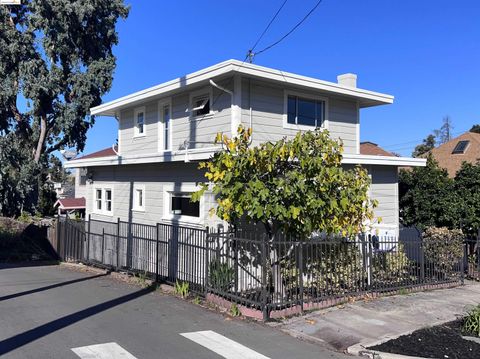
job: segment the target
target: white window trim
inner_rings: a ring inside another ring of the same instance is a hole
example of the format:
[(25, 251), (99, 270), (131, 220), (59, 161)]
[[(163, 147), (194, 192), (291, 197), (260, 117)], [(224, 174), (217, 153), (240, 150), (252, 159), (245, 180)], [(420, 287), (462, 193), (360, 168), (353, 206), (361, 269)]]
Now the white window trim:
[[(113, 187), (109, 186), (103, 187), (105, 186), (94, 186), (93, 189), (93, 199), (94, 197), (92, 213), (108, 216), (113, 216), (114, 208), (114, 192)], [(111, 201), (112, 207), (111, 205), (112, 210), (107, 212), (106, 207), (107, 209), (106, 202), (106, 193), (107, 189), (111, 191)], [(101, 210), (97, 209), (97, 199), (96, 194), (97, 190), (101, 190), (102, 192), (102, 197), (101, 201), (102, 205), (102, 209)]]
[(164, 185), (163, 190), (163, 219), (169, 221), (175, 221), (187, 223), (203, 224), (204, 220), (204, 204), (205, 206), (204, 196), (200, 197), (199, 208), (199, 217), (195, 217), (182, 215), (176, 215), (171, 213), (171, 197), (173, 194), (188, 193), (192, 193), (198, 191), (201, 187), (199, 186), (182, 184), (178, 186), (170, 185)]
[[(325, 129), (329, 129), (329, 105), (328, 98), (316, 95), (294, 91), (284, 90), (284, 100), (283, 123), (283, 128), (290, 129), (307, 131), (311, 131), (316, 128)], [(288, 123), (288, 96), (295, 96), (305, 98), (310, 100), (323, 101), (325, 104), (325, 116), (322, 127), (317, 127), (304, 125), (292, 124)]]
[[(190, 94), (189, 101), (189, 116), (190, 120), (194, 120), (204, 118), (208, 118), (213, 116), (214, 115), (213, 104), (213, 91), (212, 87), (207, 87), (209, 88), (203, 88), (199, 90), (191, 92)], [(193, 106), (193, 102), (194, 98), (204, 95), (208, 95), (209, 96), (210, 106), (210, 110), (209, 114), (198, 116), (194, 116), (193, 113), (194, 111)]]
[[(133, 188), (133, 203), (132, 210), (134, 211), (141, 212), (145, 212), (146, 202), (146, 194), (145, 185), (134, 185)], [(136, 193), (137, 195), (137, 190), (141, 190), (143, 198), (142, 197), (143, 203), (142, 207), (138, 205), (137, 200)]]
[[(141, 107), (135, 108), (134, 113), (134, 138), (147, 136), (146, 135), (146, 128), (147, 130), (146, 121), (146, 108), (147, 107), (143, 106)], [(140, 113), (143, 113), (143, 133), (139, 133), (138, 124), (137, 119), (138, 119), (137, 115)]]
[[(173, 111), (172, 106), (172, 98), (164, 99), (158, 102), (158, 153), (165, 152), (172, 152), (172, 143), (173, 135), (172, 137), (173, 127), (173, 121), (172, 113)], [(165, 124), (163, 116), (163, 107), (168, 105), (170, 110), (169, 135), (169, 148), (167, 149), (164, 148), (164, 136)]]

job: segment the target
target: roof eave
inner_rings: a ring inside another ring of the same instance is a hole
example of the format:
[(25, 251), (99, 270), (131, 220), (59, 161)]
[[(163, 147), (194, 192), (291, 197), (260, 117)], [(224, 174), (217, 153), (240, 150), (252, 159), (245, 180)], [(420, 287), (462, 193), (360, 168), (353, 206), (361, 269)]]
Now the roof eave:
[(230, 73), (238, 73), (247, 76), (260, 78), (315, 90), (329, 92), (335, 94), (353, 97), (357, 99), (360, 107), (368, 107), (393, 103), (394, 97), (390, 95), (341, 85), (336, 83), (321, 80), (256, 65), (241, 62), (237, 60), (228, 60), (212, 66), (173, 80), (134, 93), (92, 108), (90, 110), (90, 115), (107, 116), (115, 117), (119, 110), (128, 106), (133, 106), (138, 103), (151, 99), (175, 93), (195, 84), (207, 83), (208, 80)]

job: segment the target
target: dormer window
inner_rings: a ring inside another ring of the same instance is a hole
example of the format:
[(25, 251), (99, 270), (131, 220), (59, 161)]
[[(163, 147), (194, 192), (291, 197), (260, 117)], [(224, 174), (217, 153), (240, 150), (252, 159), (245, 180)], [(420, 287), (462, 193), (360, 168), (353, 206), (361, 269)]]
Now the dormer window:
[(138, 108), (134, 111), (135, 131), (135, 136), (144, 136), (146, 131), (145, 120), (145, 109), (143, 106), (142, 108)]
[(463, 140), (458, 142), (452, 152), (452, 154), (464, 154), (468, 146), (470, 141), (466, 140)]

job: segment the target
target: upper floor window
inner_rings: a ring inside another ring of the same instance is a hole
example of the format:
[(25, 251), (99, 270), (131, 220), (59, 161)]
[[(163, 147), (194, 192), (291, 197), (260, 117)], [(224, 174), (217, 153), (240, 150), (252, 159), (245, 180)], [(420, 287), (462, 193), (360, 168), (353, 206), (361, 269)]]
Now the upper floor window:
[(139, 108), (134, 111), (135, 131), (135, 136), (141, 136), (145, 135), (146, 130), (145, 121), (145, 108), (143, 107)]
[(292, 94), (288, 94), (286, 100), (286, 127), (296, 127), (300, 128), (304, 126), (315, 128), (324, 126), (326, 114), (326, 100), (317, 98), (313, 98), (305, 96), (299, 96)]
[(190, 109), (192, 118), (205, 116), (211, 114), (212, 108), (212, 94), (211, 90), (202, 90), (194, 92), (190, 96)]
[(466, 140), (463, 140), (458, 142), (452, 152), (452, 154), (461, 154), (465, 153), (470, 141)]
[(172, 116), (172, 112), (171, 99), (159, 101), (158, 108), (159, 113), (158, 136), (158, 152), (171, 150), (172, 134), (172, 122), (171, 120)]

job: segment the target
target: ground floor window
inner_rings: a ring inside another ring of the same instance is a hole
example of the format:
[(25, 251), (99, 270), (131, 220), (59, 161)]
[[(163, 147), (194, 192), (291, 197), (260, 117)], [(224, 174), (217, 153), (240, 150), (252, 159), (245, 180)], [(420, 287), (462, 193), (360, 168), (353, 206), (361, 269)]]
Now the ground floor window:
[(94, 193), (95, 198), (94, 211), (95, 213), (111, 215), (113, 211), (113, 193), (111, 188), (95, 188)]
[(171, 213), (175, 215), (189, 216), (194, 217), (200, 217), (200, 206), (199, 202), (191, 202), (191, 194), (171, 194)]

